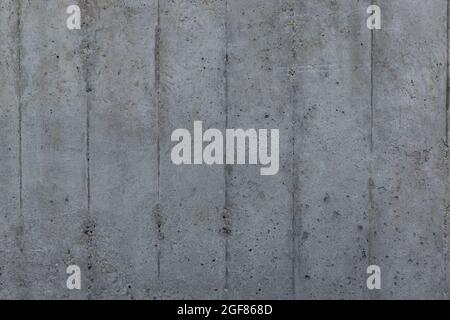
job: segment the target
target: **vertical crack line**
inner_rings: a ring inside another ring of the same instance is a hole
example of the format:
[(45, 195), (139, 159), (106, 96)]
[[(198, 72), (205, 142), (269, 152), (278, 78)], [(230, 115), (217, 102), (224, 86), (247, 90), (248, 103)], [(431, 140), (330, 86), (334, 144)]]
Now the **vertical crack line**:
[[(157, 18), (155, 30), (154, 64), (154, 72), (155, 90), (156, 104), (157, 138), (157, 183), (156, 187), (157, 197), (157, 208), (156, 208), (159, 219), (161, 219), (160, 187), (161, 165), (161, 134), (160, 132), (162, 127), (161, 122), (160, 110), (161, 108), (161, 97), (160, 54), (161, 29), (160, 26), (160, 0), (157, 0)], [(161, 261), (161, 246), (162, 236), (161, 223), (158, 223), (158, 240), (157, 263), (157, 275), (160, 279), (161, 271), (160, 267)]]
[(91, 167), (91, 124), (92, 94), (93, 90), (92, 86), (90, 70), (93, 64), (93, 53), (96, 35), (96, 29), (93, 30), (94, 34), (93, 39), (90, 33), (94, 19), (95, 0), (91, 2), (87, 0), (83, 0), (81, 5), (86, 13), (83, 25), (81, 52), (83, 68), (83, 77), (86, 95), (85, 139), (86, 185), (86, 205), (87, 207), (86, 220), (83, 232), (84, 232), (87, 238), (86, 243), (87, 257), (86, 261), (89, 274), (89, 281), (87, 297), (90, 300), (95, 293), (93, 286), (95, 278), (95, 272), (93, 271), (93, 264), (95, 252), (93, 239), (95, 230), (95, 223), (92, 217), (92, 210), (91, 206), (92, 202)]
[[(444, 161), (446, 170), (445, 191), (444, 198), (445, 200), (444, 205), (443, 238), (443, 246), (444, 254), (443, 252), (444, 262), (444, 280), (446, 285), (448, 278), (447, 270), (448, 270), (447, 262), (448, 264), (448, 226), (450, 210), (450, 205), (447, 199), (449, 190), (448, 186), (449, 180), (449, 172), (450, 174), (449, 165), (449, 119), (449, 96), (450, 78), (449, 71), (450, 65), (449, 57), (450, 43), (450, 33), (449, 29), (450, 17), (450, 0), (447, 0), (446, 19), (446, 64), (446, 77), (445, 100), (445, 135), (444, 139), (445, 143), (445, 157)], [(447, 298), (449, 294), (448, 290), (448, 286), (445, 285), (445, 290), (444, 294)]]
[(87, 94), (86, 101), (86, 117), (85, 121), (86, 121), (85, 125), (86, 147), (86, 154), (85, 158), (87, 167), (86, 168), (87, 182), (86, 180), (87, 196), (87, 210), (89, 217), (91, 212), (91, 180), (90, 159), (91, 153), (90, 128), (91, 118), (90, 120), (91, 102), (90, 92), (91, 90), (90, 75), (88, 64), (90, 59), (88, 57), (86, 63), (85, 78), (85, 82)]
[(297, 205), (298, 197), (297, 193), (298, 187), (298, 168), (296, 160), (296, 152), (295, 148), (296, 144), (296, 122), (295, 109), (296, 101), (294, 95), (296, 91), (295, 86), (291, 86), (291, 95), (292, 117), (292, 151), (291, 149), (292, 157), (292, 201), (292, 219), (291, 223), (292, 231), (292, 268), (291, 272), (292, 282), (292, 291), (293, 299), (296, 300), (296, 286), (297, 254), (297, 226)]
[(296, 90), (295, 85), (290, 86), (290, 97), (292, 117), (291, 125), (292, 139), (292, 148), (291, 152), (292, 156), (292, 168), (291, 166), (292, 174), (292, 209), (291, 213), (292, 219), (291, 223), (292, 233), (292, 268), (291, 272), (292, 282), (292, 291), (293, 299), (296, 300), (296, 273), (297, 265), (296, 261), (297, 257), (297, 220), (296, 222), (297, 214), (297, 200), (298, 178), (298, 171), (296, 159), (296, 149), (295, 151), (296, 143), (296, 121), (295, 104), (296, 106), (295, 95)]
[(24, 290), (22, 295), (26, 298), (30, 296), (30, 289), (28, 285), (28, 281), (26, 264), (25, 241), (25, 220), (23, 210), (23, 140), (22, 136), (23, 120), (23, 104), (22, 100), (23, 92), (23, 81), (22, 58), (22, 37), (23, 33), (22, 18), (22, 11), (21, 0), (17, 0), (17, 4), (16, 8), (17, 12), (17, 19), (16, 30), (17, 38), (16, 49), (17, 59), (16, 92), (18, 104), (18, 158), (19, 200), (18, 229), (16, 237), (17, 244), (20, 251), (20, 266), (19, 264), (20, 274), (19, 278), (20, 282), (20, 286)]
[(373, 30), (371, 30), (370, 35), (370, 135), (369, 139), (370, 147), (370, 152), (372, 155), (374, 146), (373, 136), (374, 116), (374, 71), (373, 73), (374, 67), (373, 51), (374, 43), (374, 34)]
[[(370, 155), (369, 166), (368, 193), (369, 200), (368, 217), (368, 235), (367, 252), (368, 265), (370, 265), (374, 262), (373, 255), (373, 240), (374, 235), (373, 216), (374, 212), (373, 193), (374, 184), (373, 177), (373, 163), (374, 141), (373, 137), (374, 121), (374, 56), (373, 58), (374, 50), (374, 34), (373, 29), (370, 32), (370, 121), (369, 144), (369, 149)], [(369, 297), (373, 296), (369, 291)]]
[(448, 146), (449, 140), (449, 125), (448, 121), (449, 101), (449, 88), (450, 84), (449, 67), (449, 51), (450, 41), (449, 36), (450, 36), (449, 32), (450, 10), (450, 0), (447, 0), (447, 4), (446, 31), (446, 53), (447, 51), (446, 60), (446, 79), (445, 100), (445, 108), (446, 112), (445, 119), (445, 140), (446, 146)]
[(374, 145), (373, 141), (374, 109), (374, 67), (373, 52), (374, 42), (374, 38), (373, 29), (370, 32), (370, 123), (369, 144), (370, 149), (369, 178), (368, 185), (369, 197), (368, 232), (369, 232), (368, 247), (368, 253), (369, 265), (372, 261), (372, 249), (373, 217), (373, 194), (372, 194), (374, 182), (373, 181), (373, 145)]
[[(85, 122), (86, 150), (85, 160), (86, 162), (86, 186), (87, 208), (88, 226), (92, 225), (91, 224), (91, 179), (90, 160), (91, 154), (90, 145), (91, 147), (90, 138), (90, 125), (91, 121), (90, 117), (91, 103), (90, 93), (91, 87), (89, 69), (87, 65), (89, 58), (86, 62), (85, 69), (85, 83), (87, 91), (86, 102), (86, 117)], [(88, 259), (87, 257), (88, 269), (92, 265), (91, 240), (92, 239), (88, 239)], [(89, 291), (89, 296), (91, 293)], [(90, 237), (90, 235), (87, 236)]]
[(17, 34), (18, 38), (17, 47), (17, 66), (18, 70), (17, 79), (17, 87), (18, 109), (18, 127), (19, 147), (18, 151), (19, 165), (19, 207), (22, 215), (23, 203), (23, 174), (22, 170), (23, 166), (22, 151), (22, 98), (23, 91), (22, 86), (22, 52), (21, 48), (22, 44), (22, 35), (21, 12), (21, 1), (19, 0), (17, 2)]
[[(225, 50), (224, 71), (223, 75), (224, 79), (224, 92), (225, 124), (225, 131), (228, 127), (229, 123), (229, 80), (228, 75), (229, 53), (229, 33), (228, 18), (229, 20), (228, 11), (228, 0), (225, 0), (225, 13), (224, 22), (225, 44)], [(225, 191), (224, 200), (224, 210), (223, 215), (226, 219), (230, 219), (229, 190), (230, 166), (225, 163), (224, 172), (224, 193)], [(228, 297), (229, 285), (229, 263), (230, 259), (229, 246), (229, 234), (230, 230), (225, 234), (225, 253), (224, 288), (224, 293), (225, 297)], [(226, 227), (229, 222), (224, 221)]]
[(23, 179), (23, 159), (22, 152), (23, 148), (22, 137), (22, 121), (23, 117), (22, 112), (22, 96), (23, 92), (22, 83), (22, 52), (21, 48), (22, 44), (22, 34), (21, 11), (21, 1), (19, 0), (17, 2), (17, 34), (18, 38), (17, 45), (17, 66), (18, 70), (17, 79), (17, 87), (18, 109), (18, 128), (19, 146), (18, 150), (19, 168), (19, 206), (21, 218), (23, 218)]
[[(297, 248), (298, 242), (298, 229), (300, 225), (298, 218), (298, 209), (297, 205), (298, 201), (298, 193), (299, 183), (296, 147), (296, 130), (297, 120), (296, 107), (297, 103), (296, 94), (298, 90), (296, 83), (295, 74), (294, 70), (289, 70), (288, 79), (291, 83), (289, 86), (289, 102), (291, 106), (291, 127), (292, 141), (291, 152), (292, 158), (291, 173), (291, 185), (292, 189), (291, 206), (291, 217), (292, 239), (291, 249), (292, 253), (291, 280), (291, 289), (293, 298), (295, 301), (297, 294), (296, 290), (297, 282), (297, 260), (298, 252)], [(292, 25), (292, 32), (287, 36), (291, 44), (290, 53), (292, 61), (291, 64), (294, 68), (297, 57), (297, 53), (295, 45), (295, 36), (297, 33), (297, 26), (295, 22)], [(292, 19), (294, 20), (296, 16), (295, 10), (294, 9), (292, 12)], [(295, 1), (294, 4), (290, 3), (290, 5), (294, 8)]]
[(160, 198), (160, 151), (161, 147), (160, 142), (160, 131), (161, 127), (160, 114), (160, 98), (161, 94), (160, 75), (160, 21), (160, 1), (158, 0), (157, 3), (157, 19), (155, 33), (155, 39), (154, 62), (155, 63), (154, 70), (155, 74), (154, 74), (156, 94), (156, 106), (157, 128), (157, 198), (159, 204)]

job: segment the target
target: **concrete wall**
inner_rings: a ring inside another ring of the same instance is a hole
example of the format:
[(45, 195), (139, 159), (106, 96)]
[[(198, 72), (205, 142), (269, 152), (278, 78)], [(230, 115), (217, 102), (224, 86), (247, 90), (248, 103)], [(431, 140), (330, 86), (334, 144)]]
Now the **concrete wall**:
[[(448, 223), (449, 219), (448, 128), (448, 2), (444, 0), (119, 0), (0, 0), (0, 298), (7, 299), (242, 299), (354, 299), (447, 298), (449, 289)], [(192, 127), (195, 120), (201, 120), (207, 128), (280, 128), (280, 172), (274, 176), (261, 176), (257, 166), (175, 166), (170, 160), (172, 130)], [(82, 7), (82, 30), (67, 30), (65, 9), (73, 3)], [(82, 268), (82, 291), (66, 289), (66, 266), (74, 264)], [(366, 268), (374, 263), (382, 268), (382, 290), (368, 291)], [(368, 5), (377, 4), (382, 8), (382, 29), (371, 31), (366, 26)]]

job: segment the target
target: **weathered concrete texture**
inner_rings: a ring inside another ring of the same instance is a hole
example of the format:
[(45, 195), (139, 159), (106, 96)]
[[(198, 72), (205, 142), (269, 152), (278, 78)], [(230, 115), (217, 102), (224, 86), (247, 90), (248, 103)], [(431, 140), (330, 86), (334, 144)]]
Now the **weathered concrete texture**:
[(404, 6), (401, 1), (386, 1), (384, 5), (384, 30), (374, 34), (373, 61), (373, 156), (372, 160), (373, 230), (374, 234), (373, 249), (373, 262), (385, 270), (385, 285), (379, 296), (385, 298), (443, 298), (449, 283), (445, 278), (444, 235), (448, 230), (444, 220), (446, 213), (445, 203), (449, 195), (446, 191), (447, 171), (445, 167), (446, 141), (446, 67), (448, 54), (446, 25), (447, 17), (447, 1), (433, 1), (430, 6), (419, 0), (408, 2), (409, 6)]
[(19, 211), (20, 191), (20, 169), (19, 159), (20, 155), (19, 140), (19, 104), (18, 97), (20, 93), (20, 86), (18, 78), (18, 49), (16, 36), (18, 29), (17, 18), (19, 9), (13, 1), (2, 1), (0, 8), (0, 62), (0, 147), (1, 151), (0, 180), (0, 257), (0, 279), (1, 297), (10, 299), (23, 297), (26, 286), (23, 280), (24, 274), (22, 268), (25, 264), (23, 262), (24, 254), (21, 250), (24, 236), (23, 229), (23, 221)]
[(202, 120), (205, 127), (225, 128), (224, 98), (225, 40), (224, 24), (225, 1), (160, 1), (159, 37), (157, 42), (159, 50), (159, 64), (157, 72), (159, 83), (158, 107), (159, 111), (159, 123), (158, 127), (161, 144), (159, 155), (159, 210), (153, 212), (153, 221), (158, 226), (159, 246), (159, 274), (160, 285), (159, 298), (183, 298), (210, 299), (223, 297), (225, 284), (225, 248), (222, 216), (224, 211), (224, 168), (220, 166), (174, 166), (170, 160), (170, 154), (173, 144), (170, 139), (172, 131), (178, 128), (193, 130), (193, 121)]
[(277, 176), (260, 176), (258, 166), (231, 166), (226, 169), (226, 204), (225, 218), (229, 231), (226, 250), (227, 250), (228, 290), (227, 297), (236, 298), (287, 299), (293, 297), (293, 268), (292, 215), (291, 128), (292, 106), (290, 102), (288, 70), (287, 66), (290, 53), (288, 39), (290, 32), (286, 15), (289, 8), (287, 1), (228, 1), (227, 12), (227, 41), (228, 63), (226, 77), (226, 104), (227, 128), (279, 128), (283, 133), (280, 139), (280, 149), (281, 167)]
[[(0, 298), (53, 299), (318, 299), (447, 298), (449, 290), (448, 226), (449, 222), (448, 117), (448, 0), (391, 0), (244, 0), (0, 0)], [(257, 166), (175, 166), (170, 159), (172, 130), (192, 127), (195, 120), (202, 120), (205, 128), (280, 129), (280, 172), (275, 176), (261, 176)], [(369, 291), (366, 287), (366, 268), (373, 263), (382, 267), (382, 291)], [(371, 31), (366, 28), (367, 7), (375, 2), (382, 8), (382, 30)], [(66, 289), (66, 266), (75, 264), (82, 268), (82, 291)], [(82, 12), (82, 30), (66, 29), (66, 7), (78, 3)]]
[(65, 17), (49, 12), (64, 12), (69, 2), (59, 1), (14, 1), (19, 8), (17, 39), (19, 48), (19, 91), (21, 129), (19, 135), (21, 139), (21, 174), (22, 204), (20, 212), (24, 224), (22, 248), (25, 254), (25, 261), (26, 280), (28, 284), (27, 292), (30, 298), (65, 298), (72, 297), (81, 298), (86, 296), (86, 292), (66, 292), (55, 289), (64, 285), (65, 271), (66, 265), (79, 262), (84, 268), (85, 251), (83, 226), (87, 212), (86, 202), (85, 151), (85, 120), (84, 81), (80, 70), (81, 62), (80, 48), (81, 42), (80, 34), (71, 34), (68, 29), (59, 27), (65, 23)]
[(292, 63), (293, 81), (295, 92), (293, 124), (294, 128), (294, 173), (298, 185), (294, 192), (295, 196), (296, 262), (296, 297), (301, 298), (367, 298), (368, 292), (365, 283), (366, 269), (369, 264), (370, 245), (368, 235), (369, 229), (368, 192), (370, 148), (370, 96), (371, 88), (370, 53), (371, 47), (370, 32), (364, 23), (367, 17), (365, 9), (369, 6), (369, 1), (356, 1), (303, 1), (295, 5), (294, 10), (299, 16), (294, 20), (292, 45), (295, 55)]
[(157, 225), (153, 216), (158, 200), (157, 177), (157, 109), (155, 101), (154, 57), (157, 17), (157, 7), (154, 1), (118, 1), (114, 3), (99, 0), (85, 2), (86, 9), (90, 14), (85, 41), (86, 64), (84, 65), (87, 88), (89, 159), (89, 221), (86, 229), (90, 242), (92, 298), (125, 298), (136, 299), (154, 296), (157, 274)]

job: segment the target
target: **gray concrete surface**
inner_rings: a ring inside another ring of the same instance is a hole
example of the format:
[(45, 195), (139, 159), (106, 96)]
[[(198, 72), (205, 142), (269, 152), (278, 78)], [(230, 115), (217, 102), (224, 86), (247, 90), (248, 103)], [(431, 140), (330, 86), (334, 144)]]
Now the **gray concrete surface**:
[[(0, 0), (0, 299), (362, 299), (449, 298), (449, 224), (448, 102), (448, 0), (189, 0)], [(172, 130), (192, 127), (195, 120), (202, 120), (207, 128), (280, 128), (280, 172), (274, 176), (261, 176), (256, 166), (175, 166), (170, 159)], [(75, 263), (82, 269), (82, 291), (66, 289), (66, 267)], [(66, 7), (78, 3), (82, 12), (82, 30), (66, 29)], [(368, 5), (377, 4), (382, 8), (382, 29), (371, 31), (366, 26)], [(366, 268), (373, 263), (381, 267), (382, 290), (368, 291)]]

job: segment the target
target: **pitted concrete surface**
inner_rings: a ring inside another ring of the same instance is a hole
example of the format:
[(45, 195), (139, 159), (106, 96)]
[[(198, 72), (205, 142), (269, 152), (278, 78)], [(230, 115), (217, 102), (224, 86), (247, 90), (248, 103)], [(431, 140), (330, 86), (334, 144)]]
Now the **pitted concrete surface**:
[[(448, 231), (449, 227), (448, 112), (449, 13), (447, 0), (127, 0), (0, 0), (0, 299), (447, 299), (449, 290)], [(171, 133), (178, 128), (192, 129), (194, 121), (203, 121), (205, 128), (280, 129), (280, 171), (275, 176), (261, 176), (256, 165), (176, 166), (171, 162)], [(82, 290), (66, 289), (66, 267), (78, 264), (82, 273)], [(382, 11), (382, 30), (369, 30), (366, 25), (368, 5), (378, 4)], [(66, 8), (74, 4), (81, 6), (82, 30), (68, 30)], [(382, 289), (370, 291), (366, 285), (368, 265), (380, 265)]]

